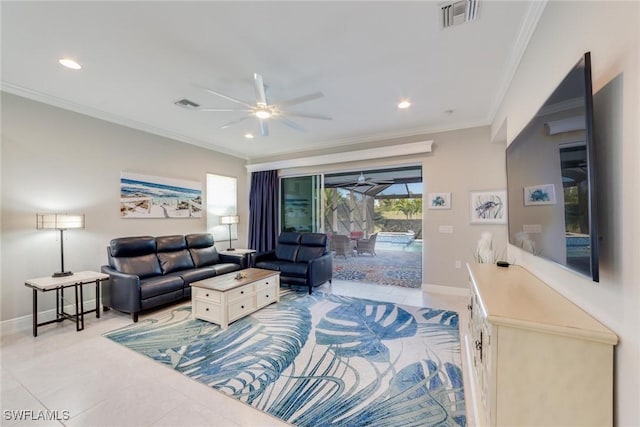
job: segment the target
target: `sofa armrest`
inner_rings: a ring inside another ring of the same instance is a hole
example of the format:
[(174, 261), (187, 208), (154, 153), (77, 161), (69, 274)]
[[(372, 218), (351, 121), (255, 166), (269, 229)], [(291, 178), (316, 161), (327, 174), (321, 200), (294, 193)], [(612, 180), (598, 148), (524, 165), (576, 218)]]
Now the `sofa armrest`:
[(236, 255), (229, 255), (220, 253), (219, 256), (219, 263), (233, 263), (238, 265), (242, 268), (246, 268), (246, 266), (243, 266), (243, 261), (242, 263), (243, 258)]
[(138, 313), (141, 309), (141, 301), (140, 280), (139, 276), (130, 274), (122, 273), (106, 265), (101, 267), (101, 271), (110, 276), (109, 280), (102, 282), (102, 299), (103, 305), (118, 310), (130, 313)]
[(310, 260), (308, 264), (308, 283), (310, 287), (314, 287), (331, 280), (333, 272), (333, 258), (332, 254), (328, 253), (320, 257)]
[(270, 260), (274, 260), (275, 258), (275, 250), (264, 252), (258, 253), (254, 253), (253, 256), (253, 264), (257, 263), (258, 262)]

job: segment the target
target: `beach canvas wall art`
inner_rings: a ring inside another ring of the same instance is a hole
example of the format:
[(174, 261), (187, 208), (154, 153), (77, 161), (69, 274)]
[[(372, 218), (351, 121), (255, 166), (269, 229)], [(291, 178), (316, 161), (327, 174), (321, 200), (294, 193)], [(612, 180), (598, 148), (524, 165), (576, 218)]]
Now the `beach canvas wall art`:
[(120, 213), (122, 218), (202, 218), (202, 186), (200, 182), (139, 174), (126, 172), (122, 172), (120, 182)]

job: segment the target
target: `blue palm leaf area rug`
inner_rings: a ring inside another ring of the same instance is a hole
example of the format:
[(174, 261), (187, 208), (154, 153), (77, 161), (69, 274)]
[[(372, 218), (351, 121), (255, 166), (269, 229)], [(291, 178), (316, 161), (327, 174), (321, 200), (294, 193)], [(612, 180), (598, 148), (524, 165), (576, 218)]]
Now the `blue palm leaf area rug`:
[(110, 339), (224, 393), (294, 425), (305, 426), (466, 426), (457, 312), (409, 306), (328, 294), (299, 292), (283, 289), (280, 301), (231, 324), (227, 330), (221, 330), (217, 325), (192, 318), (191, 306), (182, 306), (158, 319), (150, 319), (104, 334)]

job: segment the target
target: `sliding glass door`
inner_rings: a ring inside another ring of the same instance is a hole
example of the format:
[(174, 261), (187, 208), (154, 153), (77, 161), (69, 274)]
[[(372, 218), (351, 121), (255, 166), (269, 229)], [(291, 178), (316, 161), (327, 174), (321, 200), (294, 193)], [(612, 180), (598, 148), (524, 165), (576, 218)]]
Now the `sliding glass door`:
[(323, 232), (323, 226), (322, 221), (323, 215), (322, 190), (324, 183), (324, 176), (320, 174), (311, 175), (284, 177), (280, 179), (280, 210), (281, 216), (280, 227), (281, 231), (316, 232)]

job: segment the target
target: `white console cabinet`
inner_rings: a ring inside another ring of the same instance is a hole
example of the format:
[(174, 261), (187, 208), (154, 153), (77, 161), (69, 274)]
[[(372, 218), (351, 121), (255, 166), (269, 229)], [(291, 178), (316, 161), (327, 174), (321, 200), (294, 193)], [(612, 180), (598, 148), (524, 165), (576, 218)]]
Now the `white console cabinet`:
[(587, 313), (521, 267), (515, 266), (503, 268), (490, 264), (468, 264), (471, 290), (469, 332), (466, 338), (470, 355), (472, 386), (477, 403), (476, 423), (483, 426), (604, 426), (613, 424), (613, 351), (617, 336)]

